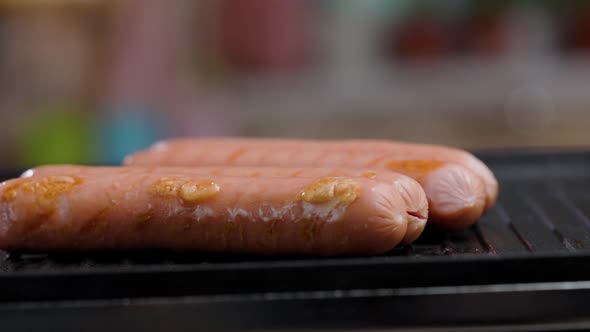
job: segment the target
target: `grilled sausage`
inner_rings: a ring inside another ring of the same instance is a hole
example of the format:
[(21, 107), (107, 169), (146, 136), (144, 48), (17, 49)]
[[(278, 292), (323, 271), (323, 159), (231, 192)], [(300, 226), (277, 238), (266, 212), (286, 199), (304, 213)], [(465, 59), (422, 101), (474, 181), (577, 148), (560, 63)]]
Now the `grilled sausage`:
[[(340, 167), (364, 167), (392, 170), (413, 177), (424, 187), (430, 204), (430, 221), (433, 225), (446, 229), (461, 229), (470, 226), (480, 217), (486, 206), (494, 205), (497, 195), (497, 184), (491, 172), (478, 160), (467, 152), (441, 147), (394, 143), (382, 141), (317, 141), (295, 140), (233, 139), (180, 139), (161, 142), (147, 150), (136, 153), (126, 158), (125, 164), (130, 165), (205, 166), (221, 166)], [(492, 185), (486, 186), (482, 179), (490, 176)], [(462, 164), (455, 164), (444, 159), (462, 162)], [(470, 169), (478, 169), (478, 175)]]
[(340, 177), (326, 177), (317, 179), (297, 178), (260, 178), (209, 176), (194, 176), (170, 173), (165, 175), (143, 169), (121, 168), (106, 174), (90, 174), (29, 177), (10, 180), (0, 184), (0, 248), (8, 250), (51, 250), (160, 249), (267, 254), (312, 254), (327, 255), (350, 254), (376, 254), (388, 251), (401, 242), (407, 230), (406, 207), (402, 197), (391, 184), (364, 178)]
[[(164, 174), (170, 173), (197, 176), (196, 175), (220, 176), (259, 177), (296, 178), (298, 177), (309, 178), (344, 176), (369, 178), (378, 181), (390, 183), (402, 197), (406, 206), (408, 227), (402, 243), (407, 244), (411, 243), (417, 239), (424, 229), (428, 215), (428, 203), (423, 189), (415, 180), (401, 174), (387, 171), (376, 171), (368, 169), (333, 168), (284, 168), (262, 167), (206, 167), (180, 168), (158, 167), (156, 168), (144, 168), (145, 172)], [(116, 167), (88, 167), (72, 165), (49, 165), (30, 169), (24, 173), (22, 177), (58, 175), (65, 175), (72, 176), (109, 174), (120, 170)]]
[(486, 208), (494, 206), (498, 193), (498, 184), (493, 174), (487, 166), (469, 152), (459, 149), (444, 146), (397, 142), (385, 140), (311, 140), (277, 139), (233, 138), (215, 138), (211, 139), (186, 138), (165, 140), (157, 143), (147, 150), (130, 156), (126, 159), (126, 164), (159, 164), (164, 157), (171, 157), (175, 160), (169, 162), (181, 165), (193, 165), (197, 157), (203, 157), (209, 165), (225, 165), (244, 166), (259, 165), (263, 162), (274, 162), (278, 159), (283, 159), (288, 162), (302, 158), (307, 160), (314, 159), (319, 163), (323, 159), (331, 159), (322, 153), (312, 153), (316, 151), (326, 152), (343, 151), (349, 152), (349, 157), (369, 153), (377, 156), (375, 162), (363, 165), (354, 165), (372, 168), (380, 159), (399, 160), (431, 160), (454, 163), (466, 167), (482, 178), (486, 187)]

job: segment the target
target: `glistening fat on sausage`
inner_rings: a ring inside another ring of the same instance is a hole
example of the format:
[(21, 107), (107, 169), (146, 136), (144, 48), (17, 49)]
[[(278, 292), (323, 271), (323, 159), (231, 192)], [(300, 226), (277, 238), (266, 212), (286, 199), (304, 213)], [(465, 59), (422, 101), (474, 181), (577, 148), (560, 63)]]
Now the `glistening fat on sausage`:
[(331, 177), (316, 179), (292, 178), (256, 178), (209, 176), (189, 176), (182, 174), (159, 174), (126, 168), (108, 175), (50, 176), (13, 179), (0, 184), (0, 248), (10, 250), (162, 249), (215, 251), (266, 254), (313, 254), (326, 255), (349, 254), (374, 254), (386, 252), (401, 242), (407, 229), (406, 207), (401, 196), (389, 184), (365, 178)]

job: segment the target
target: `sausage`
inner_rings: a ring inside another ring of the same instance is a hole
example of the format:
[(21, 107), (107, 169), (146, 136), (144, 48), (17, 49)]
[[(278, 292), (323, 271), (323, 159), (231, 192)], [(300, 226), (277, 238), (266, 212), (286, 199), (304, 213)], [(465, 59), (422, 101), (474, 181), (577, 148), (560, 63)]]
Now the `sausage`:
[(353, 142), (350, 146), (335, 142), (324, 143), (309, 141), (273, 141), (245, 140), (241, 145), (239, 140), (183, 140), (160, 143), (148, 150), (136, 153), (126, 158), (125, 163), (129, 165), (203, 166), (232, 165), (247, 166), (261, 166), (342, 167), (366, 167), (396, 171), (414, 178), (424, 187), (429, 203), (430, 216), (429, 223), (443, 229), (464, 229), (475, 223), (484, 211), (486, 203), (486, 193), (485, 184), (478, 175), (461, 165), (433, 160), (406, 160), (387, 152), (372, 151), (368, 145)]
[[(375, 157), (368, 164), (351, 163), (350, 166), (374, 168), (373, 161), (378, 163), (379, 159), (400, 160), (432, 160), (457, 164), (469, 169), (484, 181), (486, 193), (486, 209), (490, 208), (495, 204), (498, 194), (498, 183), (493, 173), (483, 162), (468, 152), (463, 150), (444, 146), (397, 142), (385, 140), (312, 140), (237, 138), (185, 138), (165, 140), (154, 144), (150, 149), (128, 156), (124, 163), (128, 165), (154, 165), (161, 164), (165, 158), (173, 158), (168, 163), (180, 166), (194, 166), (198, 161), (200, 166), (228, 165), (241, 166), (260, 166), (266, 163), (270, 166), (277, 166), (276, 161), (283, 159), (286, 164), (302, 158), (309, 161), (314, 160), (316, 165), (339, 166), (336, 162), (329, 162), (334, 156), (325, 153), (339, 151), (348, 153), (348, 158), (369, 153)], [(340, 166), (349, 166), (345, 162)]]
[(427, 196), (429, 205), (429, 221), (437, 228), (448, 230), (458, 230), (465, 229), (474, 224), (483, 214), (486, 200), (484, 184), (481, 178), (468, 169), (456, 164), (431, 161), (391, 161), (385, 167), (416, 179), (422, 186)]
[[(368, 169), (334, 168), (284, 168), (262, 167), (202, 167), (186, 168), (176, 167), (172, 168), (166, 167), (144, 168), (145, 172), (156, 172), (160, 174), (171, 173), (189, 175), (234, 176), (245, 177), (265, 177), (294, 178), (298, 177), (313, 178), (331, 176), (345, 176), (369, 178), (378, 181), (390, 183), (402, 197), (406, 205), (408, 228), (407, 232), (402, 243), (407, 244), (411, 243), (417, 239), (424, 229), (428, 215), (428, 203), (423, 189), (416, 181), (411, 178), (398, 173), (384, 171), (380, 172)], [(51, 165), (33, 168), (23, 173), (22, 177), (61, 175), (75, 176), (91, 174), (107, 174), (119, 171), (120, 167), (89, 167), (73, 165)]]
[(46, 176), (13, 179), (0, 184), (0, 248), (7, 250), (42, 251), (53, 250), (112, 250), (152, 249), (189, 250), (262, 254), (309, 254), (328, 255), (351, 254), (378, 254), (390, 250), (402, 241), (407, 229), (406, 208), (401, 196), (390, 184), (364, 178), (340, 177), (326, 177), (317, 179), (297, 178), (260, 178), (209, 176), (194, 176), (170, 173), (166, 175), (148, 172), (144, 169), (122, 168), (108, 174), (93, 174)]
[[(390, 183), (401, 196), (406, 206), (408, 227), (401, 244), (408, 244), (414, 242), (420, 235), (425, 228), (428, 215), (428, 203), (423, 189), (416, 181), (411, 178), (398, 173), (365, 169), (337, 168), (285, 168), (263, 167), (205, 167), (185, 168), (154, 167), (144, 168), (145, 172), (164, 174), (170, 173), (188, 175), (232, 176), (256, 178), (261, 177), (295, 178), (299, 177), (312, 178), (341, 176), (360, 177), (367, 178), (382, 182)], [(77, 176), (90, 174), (95, 175), (108, 174), (119, 171), (120, 167), (88, 167), (72, 165), (49, 165), (31, 169), (25, 172), (21, 177), (60, 175)]]

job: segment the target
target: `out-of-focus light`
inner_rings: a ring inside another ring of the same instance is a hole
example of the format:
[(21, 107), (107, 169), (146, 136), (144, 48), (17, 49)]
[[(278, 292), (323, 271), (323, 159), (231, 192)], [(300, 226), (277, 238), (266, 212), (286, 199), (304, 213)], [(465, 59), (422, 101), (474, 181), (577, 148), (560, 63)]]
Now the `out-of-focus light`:
[(91, 161), (90, 127), (87, 117), (75, 107), (69, 106), (61, 106), (41, 111), (40, 114), (27, 118), (21, 132), (18, 147), (18, 163), (22, 165), (35, 165), (53, 163), (87, 163)]
[(540, 135), (551, 127), (554, 121), (555, 106), (550, 91), (540, 87), (529, 85), (513, 90), (507, 97), (504, 106), (504, 116), (508, 126), (514, 131), (520, 134), (533, 136)]
[(0, 0), (0, 7), (41, 7), (39, 6), (48, 7), (56, 7), (67, 5), (94, 5), (103, 3), (107, 2), (104, 0)]
[(109, 164), (119, 164), (127, 154), (149, 147), (154, 142), (162, 137), (161, 126), (158, 120), (153, 115), (154, 113), (148, 112), (143, 108), (135, 106), (125, 106), (113, 109), (98, 123), (97, 132), (98, 142), (98, 151), (97, 162)]

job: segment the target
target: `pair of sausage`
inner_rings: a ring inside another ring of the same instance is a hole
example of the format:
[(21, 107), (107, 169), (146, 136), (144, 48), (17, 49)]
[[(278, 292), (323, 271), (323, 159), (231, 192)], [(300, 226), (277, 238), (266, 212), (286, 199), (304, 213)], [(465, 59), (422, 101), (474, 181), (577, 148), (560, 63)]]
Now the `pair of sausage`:
[(399, 143), (375, 140), (350, 140), (328, 141), (273, 139), (241, 139), (177, 139), (160, 142), (149, 149), (138, 152), (126, 158), (125, 165), (157, 166), (178, 166), (193, 167), (216, 166), (335, 167), (368, 168), (398, 172), (414, 178), (425, 190), (430, 208), (429, 223), (442, 229), (464, 229), (473, 224), (485, 211), (495, 204), (498, 193), (498, 184), (492, 172), (478, 159), (466, 151), (441, 146)]
[(407, 177), (394, 173), (378, 173), (354, 169), (179, 168), (47, 166), (28, 171), (20, 178), (0, 183), (0, 248), (12, 250), (55, 250), (156, 249), (193, 250), (266, 254), (376, 254), (386, 252), (400, 243), (410, 243), (418, 237), (424, 228), (428, 212), (427, 200), (418, 183)]
[[(0, 248), (18, 250), (127, 249), (167, 249), (216, 251), (264, 254), (375, 254), (387, 251), (401, 243), (411, 243), (420, 235), (428, 218), (436, 226), (451, 229), (468, 227), (496, 201), (498, 184), (485, 165), (467, 152), (442, 147), (398, 144), (379, 141), (279, 141), (218, 139), (214, 140), (174, 140), (161, 143), (126, 159), (127, 167), (108, 168), (103, 167), (55, 166), (42, 167), (26, 172), (23, 177), (0, 184)], [(305, 168), (295, 169), (294, 164)], [(165, 167), (161, 165), (190, 167)]]

